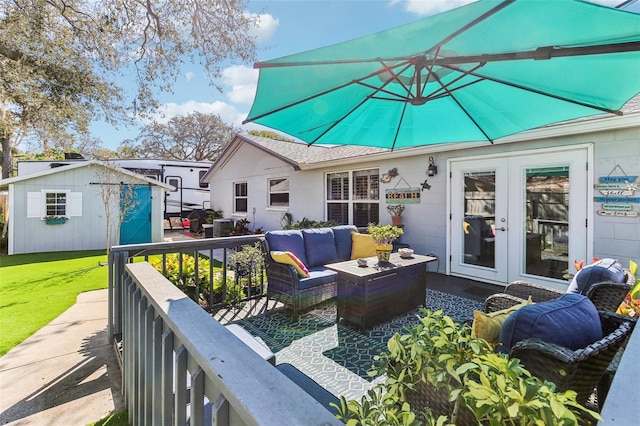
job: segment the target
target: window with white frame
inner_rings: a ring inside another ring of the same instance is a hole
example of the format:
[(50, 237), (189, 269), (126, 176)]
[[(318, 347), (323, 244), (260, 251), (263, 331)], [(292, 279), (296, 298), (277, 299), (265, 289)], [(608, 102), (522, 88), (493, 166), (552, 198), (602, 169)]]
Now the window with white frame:
[(247, 213), (248, 209), (248, 189), (247, 182), (238, 182), (234, 184), (234, 213)]
[(274, 178), (272, 179), (268, 179), (268, 198), (269, 207), (289, 207), (289, 178)]
[(66, 216), (67, 208), (67, 192), (46, 192), (45, 195), (45, 208), (46, 216)]
[(82, 216), (82, 192), (73, 192), (66, 190), (44, 189), (39, 192), (27, 192), (27, 218), (42, 218), (50, 216), (67, 217), (75, 217)]
[(326, 174), (327, 220), (345, 224), (351, 223), (362, 228), (370, 223), (379, 223), (379, 169), (374, 169), (332, 173)]

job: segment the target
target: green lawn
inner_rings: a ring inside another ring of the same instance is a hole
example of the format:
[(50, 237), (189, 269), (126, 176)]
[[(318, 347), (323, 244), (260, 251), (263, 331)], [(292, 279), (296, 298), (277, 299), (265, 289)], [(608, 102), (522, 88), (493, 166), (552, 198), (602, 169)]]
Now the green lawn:
[(108, 267), (98, 265), (108, 259), (103, 249), (99, 251), (85, 251), (41, 253), (9, 256), (0, 256), (0, 356), (50, 322), (75, 303), (77, 295), (84, 291), (107, 288)]
[(129, 426), (128, 419), (128, 412), (126, 409), (111, 414), (97, 422), (89, 424), (88, 426)]

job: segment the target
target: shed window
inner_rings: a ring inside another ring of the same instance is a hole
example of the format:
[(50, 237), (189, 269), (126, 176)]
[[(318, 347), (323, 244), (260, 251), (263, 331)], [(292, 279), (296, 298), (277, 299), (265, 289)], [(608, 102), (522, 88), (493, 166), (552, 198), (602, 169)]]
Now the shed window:
[(268, 180), (269, 200), (269, 207), (289, 207), (289, 178), (276, 178)]
[(247, 182), (239, 182), (234, 184), (234, 212), (239, 213), (246, 213), (248, 210), (248, 191)]
[(27, 192), (27, 218), (43, 218), (47, 216), (52, 216), (77, 217), (82, 216), (82, 192), (73, 192), (66, 190), (48, 189), (44, 189), (39, 192)]
[(63, 192), (47, 192), (45, 196), (45, 202), (46, 216), (66, 216), (67, 208), (67, 194)]

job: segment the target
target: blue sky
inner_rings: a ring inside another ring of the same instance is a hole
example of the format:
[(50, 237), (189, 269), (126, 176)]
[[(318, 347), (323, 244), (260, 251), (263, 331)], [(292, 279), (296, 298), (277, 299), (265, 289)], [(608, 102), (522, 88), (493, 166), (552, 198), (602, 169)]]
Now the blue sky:
[[(254, 30), (257, 40), (258, 60), (262, 61), (335, 43), (390, 28), (468, 3), (474, 0), (249, 0), (248, 13), (260, 15), (260, 26)], [(241, 126), (242, 121), (248, 113), (254, 96), (258, 75), (252, 64), (231, 65), (223, 70), (222, 80), (223, 94), (210, 85), (204, 70), (200, 65), (186, 64), (182, 67), (183, 73), (174, 86), (174, 93), (158, 95), (162, 106), (158, 121), (165, 121), (175, 115), (182, 115), (197, 111), (217, 114), (226, 122), (246, 130), (260, 127), (252, 124)], [(117, 128), (97, 122), (92, 128), (92, 135), (100, 140), (105, 147), (115, 149), (123, 139), (136, 137), (140, 128)], [(592, 0), (597, 3), (616, 5), (624, 0)]]

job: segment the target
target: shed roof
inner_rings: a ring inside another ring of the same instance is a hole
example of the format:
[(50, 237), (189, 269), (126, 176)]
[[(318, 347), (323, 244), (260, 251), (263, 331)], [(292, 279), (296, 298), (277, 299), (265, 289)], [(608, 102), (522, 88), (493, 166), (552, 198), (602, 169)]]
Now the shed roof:
[(111, 169), (117, 172), (135, 179), (142, 181), (151, 185), (158, 186), (167, 191), (171, 191), (175, 189), (173, 186), (161, 182), (113, 165), (97, 160), (90, 160), (54, 168), (26, 175), (0, 180), (0, 188), (6, 188), (11, 184), (63, 172), (87, 167), (94, 165)]

